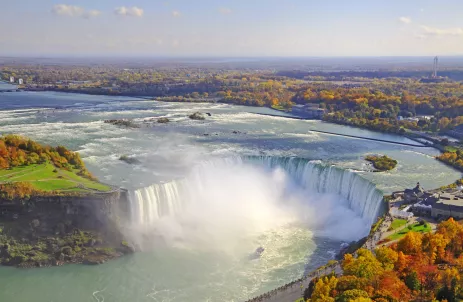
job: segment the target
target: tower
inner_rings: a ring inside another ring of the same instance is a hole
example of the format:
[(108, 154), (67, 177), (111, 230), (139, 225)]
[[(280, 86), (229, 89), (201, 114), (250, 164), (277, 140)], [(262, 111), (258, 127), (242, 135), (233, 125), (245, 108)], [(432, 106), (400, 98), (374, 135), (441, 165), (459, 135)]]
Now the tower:
[(437, 55), (434, 59), (433, 71), (432, 78), (437, 78), (438, 62), (438, 58)]

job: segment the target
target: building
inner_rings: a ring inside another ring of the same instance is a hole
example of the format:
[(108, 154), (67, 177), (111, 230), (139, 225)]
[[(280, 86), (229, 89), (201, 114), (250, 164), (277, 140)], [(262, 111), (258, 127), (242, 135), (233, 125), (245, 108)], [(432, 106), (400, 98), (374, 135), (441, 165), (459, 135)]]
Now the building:
[(439, 195), (439, 199), (432, 205), (431, 216), (438, 219), (445, 219), (451, 217), (458, 219), (463, 218), (463, 195), (460, 191), (455, 194), (449, 193), (444, 193)]
[(10, 83), (14, 83), (15, 79), (13, 76), (10, 76)]
[(418, 216), (424, 216), (431, 217), (432, 215), (432, 209), (435, 204), (439, 199), (439, 193), (426, 193), (420, 200), (411, 207), (411, 209), (414, 214)]
[(460, 139), (462, 139), (463, 137), (463, 125), (460, 125), (447, 132), (448, 135), (455, 138)]
[(302, 110), (306, 113), (309, 118), (319, 119), (323, 119), (322, 118), (325, 113), (325, 110), (321, 108), (319, 108), (317, 104), (307, 104), (302, 107)]
[(403, 197), (404, 197), (404, 201), (407, 203), (414, 203), (418, 202), (422, 199), (425, 198), (425, 194), (426, 196), (424, 189), (421, 187), (419, 182), (418, 182), (416, 187), (412, 189), (405, 189)]
[(309, 104), (303, 105), (297, 104), (299, 105), (293, 105), (292, 110), (291, 112), (296, 115), (304, 118), (313, 119), (322, 119), (326, 111), (321, 108), (320, 109), (318, 104)]
[(23, 85), (24, 83), (23, 79), (19, 79), (18, 82), (19, 85)]

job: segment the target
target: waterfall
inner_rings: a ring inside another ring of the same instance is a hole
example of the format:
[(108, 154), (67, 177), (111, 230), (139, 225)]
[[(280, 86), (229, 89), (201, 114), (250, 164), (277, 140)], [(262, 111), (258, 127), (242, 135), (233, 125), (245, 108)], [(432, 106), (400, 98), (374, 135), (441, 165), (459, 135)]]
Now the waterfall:
[(204, 176), (211, 168), (224, 170), (237, 165), (251, 165), (271, 171), (277, 169), (282, 169), (298, 185), (310, 192), (334, 194), (338, 195), (345, 199), (351, 209), (371, 224), (384, 210), (382, 206), (383, 193), (372, 183), (354, 172), (323, 164), (317, 161), (310, 161), (306, 159), (298, 158), (272, 157), (262, 156), (263, 157), (250, 156), (248, 157), (235, 157), (211, 160), (202, 163), (194, 167), (191, 174), (184, 179), (162, 184), (157, 184), (131, 192), (130, 197), (132, 222), (142, 224), (150, 224), (165, 216), (174, 215), (180, 213), (186, 204), (196, 202), (202, 191), (207, 190), (207, 185), (204, 181)]

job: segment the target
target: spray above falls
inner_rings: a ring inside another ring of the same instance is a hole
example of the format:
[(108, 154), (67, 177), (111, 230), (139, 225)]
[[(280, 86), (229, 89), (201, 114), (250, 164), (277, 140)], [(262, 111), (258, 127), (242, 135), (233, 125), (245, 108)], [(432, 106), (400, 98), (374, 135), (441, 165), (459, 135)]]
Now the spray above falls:
[[(353, 240), (368, 231), (371, 224), (381, 214), (383, 194), (370, 182), (354, 172), (299, 158), (267, 157), (233, 157), (207, 161), (195, 166), (188, 177), (163, 184), (157, 184), (131, 192), (131, 223), (142, 226), (151, 226), (166, 218), (180, 216), (187, 212), (189, 217), (184, 219), (199, 229), (206, 221), (211, 223), (204, 228), (229, 230), (235, 228), (237, 232), (243, 232), (245, 228), (255, 230), (272, 228), (289, 221), (296, 216), (307, 223), (311, 229), (320, 230), (321, 234), (327, 230), (329, 236), (353, 236), (349, 233), (355, 233)], [(328, 231), (333, 225), (333, 232)]]

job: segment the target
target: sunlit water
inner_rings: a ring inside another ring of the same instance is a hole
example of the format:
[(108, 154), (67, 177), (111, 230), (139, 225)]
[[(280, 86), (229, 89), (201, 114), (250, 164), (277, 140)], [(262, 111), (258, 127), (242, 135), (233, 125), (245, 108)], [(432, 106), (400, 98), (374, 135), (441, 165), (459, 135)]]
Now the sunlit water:
[[(295, 180), (287, 173), (274, 170), (264, 174), (261, 170), (244, 165), (242, 169), (214, 171), (207, 183), (213, 190), (198, 196), (204, 203), (174, 217), (165, 217), (149, 225), (131, 229), (131, 236), (140, 238), (146, 246), (143, 253), (138, 253), (95, 267), (72, 265), (56, 268), (25, 270), (0, 267), (0, 301), (7, 301), (120, 301), (237, 301), (244, 300), (300, 277), (306, 268), (316, 267), (331, 258), (344, 240), (327, 231), (331, 227), (322, 223), (338, 215), (345, 222), (362, 218), (343, 205), (341, 196), (315, 194), (294, 186)], [(79, 152), (90, 170), (103, 181), (133, 190), (188, 177), (193, 168), (207, 161), (244, 156), (300, 157), (351, 170), (375, 183), (380, 190), (391, 192), (413, 186), (419, 181), (426, 188), (435, 188), (456, 180), (461, 174), (433, 160), (437, 150), (404, 146), (312, 133), (312, 129), (404, 142), (411, 142), (404, 138), (315, 121), (304, 121), (257, 115), (253, 113), (276, 113), (268, 109), (230, 106), (222, 104), (188, 104), (164, 103), (121, 97), (92, 96), (43, 92), (0, 93), (0, 133), (18, 133), (47, 144), (67, 146)], [(365, 154), (387, 154), (399, 161), (398, 168), (386, 173), (372, 173), (364, 158)], [(105, 119), (131, 118), (138, 122), (159, 117), (168, 117), (172, 122), (168, 124), (147, 123), (141, 129), (126, 129), (103, 123)], [(369, 230), (366, 224), (347, 233), (345, 240), (353, 240), (363, 235)], [(186, 116), (196, 111), (212, 113), (205, 121), (192, 121)], [(130, 155), (140, 160), (141, 165), (129, 165), (119, 160), (120, 155)], [(266, 249), (261, 259), (250, 261), (249, 256), (260, 245)], [(311, 216), (294, 212), (312, 213), (316, 217), (318, 211), (324, 219), (315, 223)], [(235, 222), (244, 219), (242, 225)]]

